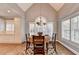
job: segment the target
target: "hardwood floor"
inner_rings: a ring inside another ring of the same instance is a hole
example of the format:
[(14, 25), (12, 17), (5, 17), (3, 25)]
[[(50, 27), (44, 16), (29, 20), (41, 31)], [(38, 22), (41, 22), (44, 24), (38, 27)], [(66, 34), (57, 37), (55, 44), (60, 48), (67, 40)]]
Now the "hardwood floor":
[[(24, 55), (25, 51), (24, 52), (25, 48), (25, 44), (0, 44), (0, 55)], [(74, 54), (61, 45), (62, 44), (57, 43), (57, 51), (59, 55), (74, 55)]]
[(59, 43), (57, 43), (57, 52), (61, 55), (76, 55), (70, 51)]

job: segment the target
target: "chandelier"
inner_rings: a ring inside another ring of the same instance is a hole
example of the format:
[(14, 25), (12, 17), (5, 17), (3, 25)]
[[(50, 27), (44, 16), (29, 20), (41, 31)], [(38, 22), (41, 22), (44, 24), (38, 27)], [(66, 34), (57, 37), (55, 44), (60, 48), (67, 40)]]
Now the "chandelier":
[(37, 20), (36, 24), (40, 26), (45, 25), (46, 25), (46, 20), (43, 16), (42, 18), (41, 11), (41, 3), (40, 6), (40, 15), (37, 19)]
[(46, 19), (44, 17), (40, 16), (36, 19), (36, 24), (40, 26), (45, 25), (46, 25)]

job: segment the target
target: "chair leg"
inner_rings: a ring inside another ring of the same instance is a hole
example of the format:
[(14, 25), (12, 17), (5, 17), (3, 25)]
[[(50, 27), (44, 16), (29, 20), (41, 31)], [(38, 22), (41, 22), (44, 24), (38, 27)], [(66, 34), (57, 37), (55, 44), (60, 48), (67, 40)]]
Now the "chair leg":
[(27, 42), (27, 48), (28, 46), (27, 50), (29, 48), (30, 44), (30, 42)]
[(30, 44), (30, 42), (26, 42), (26, 46), (25, 53), (27, 53), (27, 49), (29, 48)]
[(25, 50), (25, 54), (27, 54), (27, 50)]
[(27, 53), (27, 41), (26, 44), (25, 53)]
[(54, 46), (54, 50), (57, 55), (57, 53), (56, 46)]
[(46, 43), (46, 47), (47, 51), (46, 53), (48, 53), (48, 43)]

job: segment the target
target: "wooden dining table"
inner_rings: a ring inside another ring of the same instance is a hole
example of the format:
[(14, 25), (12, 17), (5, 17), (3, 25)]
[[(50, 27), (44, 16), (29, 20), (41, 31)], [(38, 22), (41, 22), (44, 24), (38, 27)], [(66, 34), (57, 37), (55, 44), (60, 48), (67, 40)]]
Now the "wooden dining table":
[[(50, 40), (50, 36), (46, 35), (45, 34), (44, 38), (45, 36), (44, 43), (45, 48), (48, 48), (48, 45)], [(31, 44), (33, 44), (33, 40), (32, 36), (33, 35), (29, 36), (27, 41)]]

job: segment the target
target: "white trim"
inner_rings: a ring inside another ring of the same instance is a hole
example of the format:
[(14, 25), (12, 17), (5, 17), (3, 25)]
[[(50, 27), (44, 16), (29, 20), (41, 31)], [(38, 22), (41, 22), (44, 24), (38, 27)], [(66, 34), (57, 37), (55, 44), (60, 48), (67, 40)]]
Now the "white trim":
[(59, 41), (58, 39), (57, 42), (58, 42), (68, 49), (74, 53), (74, 54), (79, 55), (79, 53), (65, 44), (64, 43)]

